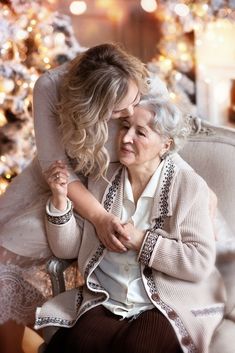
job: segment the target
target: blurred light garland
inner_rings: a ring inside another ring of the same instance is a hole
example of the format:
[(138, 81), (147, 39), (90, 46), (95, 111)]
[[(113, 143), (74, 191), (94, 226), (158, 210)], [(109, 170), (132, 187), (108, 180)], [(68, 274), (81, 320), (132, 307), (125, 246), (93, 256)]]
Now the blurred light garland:
[[(78, 43), (75, 37), (70, 18), (53, 11), (51, 6), (55, 0), (0, 0), (0, 153), (0, 195), (4, 191), (10, 181), (25, 168), (35, 155), (35, 144), (32, 115), (32, 91), (35, 81), (42, 72), (70, 60), (79, 52), (84, 50)], [(235, 0), (198, 0), (194, 1), (188, 0), (177, 1), (173, 0), (156, 0), (156, 10), (151, 14), (161, 22), (162, 40), (158, 43), (156, 56), (147, 65), (152, 75), (158, 74), (166, 81), (172, 98), (176, 102), (189, 114), (195, 114), (195, 83), (194, 33), (210, 22), (220, 19), (235, 21)], [(118, 2), (113, 0), (95, 0), (96, 6), (105, 8), (111, 20), (120, 21), (124, 18), (123, 10)]]
[(210, 22), (216, 21), (222, 19), (229, 21), (235, 21), (235, 0), (209, 0), (211, 1), (199, 0), (193, 1), (187, 0), (183, 1), (167, 0), (158, 0), (158, 6), (154, 15), (161, 23), (162, 38), (157, 46), (157, 52), (155, 56), (148, 66), (153, 75), (157, 73), (165, 80), (171, 93), (172, 98), (181, 106), (181, 108), (190, 114), (196, 114), (195, 99), (195, 49), (194, 36), (195, 32), (201, 29)]

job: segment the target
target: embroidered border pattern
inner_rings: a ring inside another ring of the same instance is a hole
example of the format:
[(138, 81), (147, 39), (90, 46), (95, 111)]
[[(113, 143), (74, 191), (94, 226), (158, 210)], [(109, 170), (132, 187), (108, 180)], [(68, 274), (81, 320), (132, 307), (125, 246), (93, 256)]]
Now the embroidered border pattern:
[(186, 329), (182, 321), (178, 315), (172, 308), (162, 301), (158, 293), (154, 280), (153, 281), (152, 269), (148, 267), (145, 267), (144, 272), (144, 274), (147, 280), (147, 284), (149, 288), (151, 295), (152, 300), (156, 302), (156, 306), (163, 312), (165, 312), (167, 317), (168, 317), (169, 321), (174, 321), (175, 326), (178, 328), (179, 333), (182, 338), (180, 343), (184, 346), (185, 346), (188, 352), (189, 353), (196, 353), (198, 352), (196, 347), (194, 344), (192, 339)]
[(72, 209), (70, 210), (65, 214), (61, 216), (52, 216), (48, 214), (46, 214), (47, 220), (51, 223), (58, 225), (61, 225), (66, 223), (71, 219), (72, 215), (73, 214)]
[(106, 196), (106, 198), (104, 202), (104, 208), (108, 211), (110, 210), (115, 196), (119, 185), (120, 185), (122, 169), (121, 167), (120, 169), (112, 183)]
[(167, 215), (168, 211), (168, 196), (170, 188), (174, 173), (174, 166), (173, 161), (169, 158), (166, 166), (166, 170), (164, 174), (165, 177), (163, 181), (163, 186), (162, 191), (160, 195), (160, 217), (164, 217)]
[(145, 265), (149, 265), (148, 264), (150, 260), (156, 243), (158, 238), (158, 235), (154, 232), (158, 229), (162, 229), (164, 225), (164, 219), (168, 213), (168, 196), (170, 188), (174, 173), (174, 166), (173, 161), (169, 158), (167, 162), (166, 169), (165, 174), (164, 172), (165, 177), (163, 181), (163, 185), (162, 190), (160, 196), (160, 217), (159, 217), (155, 220), (155, 224), (148, 232), (139, 258), (140, 262), (144, 264)]
[(88, 280), (89, 288), (95, 289), (93, 290), (97, 290), (104, 291), (105, 290), (100, 284), (89, 281)]
[(84, 272), (85, 277), (88, 276), (89, 273), (94, 266), (98, 260), (102, 255), (105, 248), (103, 244), (101, 242), (97, 249), (95, 253), (88, 263), (87, 268), (86, 266), (85, 274)]
[(158, 238), (158, 235), (153, 233), (152, 231), (148, 231), (147, 234), (141, 254), (139, 258), (139, 260), (142, 264), (147, 265), (148, 265), (149, 262), (154, 248)]
[(220, 314), (224, 314), (224, 305), (218, 305), (218, 306), (207, 308), (202, 309), (192, 310), (191, 311), (195, 317), (203, 317), (212, 316)]
[[(104, 204), (104, 208), (108, 211), (110, 210), (115, 196), (119, 185), (120, 185), (121, 178), (122, 168), (120, 168), (111, 185), (105, 199)], [(103, 244), (101, 242), (98, 248), (97, 248), (96, 252), (89, 262), (84, 273), (86, 277), (102, 255), (105, 248)]]
[(74, 324), (75, 320), (69, 320), (52, 317), (44, 317), (42, 318), (37, 318), (35, 323), (37, 327), (50, 326), (67, 326), (71, 327)]
[[(77, 319), (77, 318), (73, 320), (68, 320), (55, 317), (51, 317), (47, 316), (47, 317), (36, 318), (35, 325), (35, 326), (39, 327), (50, 326), (57, 326), (70, 327), (74, 325), (76, 323)], [(78, 310), (82, 302), (83, 298), (82, 292), (82, 288), (78, 288), (78, 292), (76, 298), (76, 312), (78, 312)]]

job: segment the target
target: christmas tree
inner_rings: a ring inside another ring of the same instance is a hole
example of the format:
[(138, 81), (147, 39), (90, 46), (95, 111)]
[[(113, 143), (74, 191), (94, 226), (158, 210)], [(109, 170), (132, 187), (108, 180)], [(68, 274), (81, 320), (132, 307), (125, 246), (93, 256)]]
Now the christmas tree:
[(45, 1), (35, 0), (30, 1), (24, 0), (1, 0), (0, 3), (0, 194), (3, 193), (6, 187), (13, 177), (21, 172), (29, 163), (35, 155), (35, 144), (32, 114), (32, 92), (34, 84), (40, 74), (47, 70), (73, 58), (78, 53), (84, 49), (79, 46), (74, 34), (69, 17), (53, 11), (49, 2)]

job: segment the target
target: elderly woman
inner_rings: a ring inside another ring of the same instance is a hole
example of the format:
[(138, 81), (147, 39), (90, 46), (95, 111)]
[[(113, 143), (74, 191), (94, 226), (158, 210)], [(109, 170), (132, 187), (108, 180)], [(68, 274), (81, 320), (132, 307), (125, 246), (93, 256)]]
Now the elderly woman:
[(133, 116), (121, 118), (118, 139), (118, 152), (120, 163), (111, 164), (106, 178), (98, 181), (88, 180), (88, 188), (104, 206), (106, 210), (121, 218), (126, 231), (129, 235), (129, 239), (119, 238), (128, 250), (122, 253), (112, 252), (106, 249), (94, 235), (94, 227), (87, 221), (74, 217), (71, 203), (67, 197), (67, 172), (64, 165), (58, 177), (56, 172), (57, 164), (52, 165), (47, 174), (47, 180), (53, 193), (46, 207), (46, 227), (50, 246), (56, 256), (66, 258), (78, 258), (78, 265), (85, 281), (84, 286), (63, 293), (47, 302), (37, 313), (36, 328), (53, 325), (60, 327), (51, 340), (47, 348), (48, 353), (76, 352), (97, 353), (138, 352), (161, 353), (194, 352), (207, 353), (212, 334), (222, 319), (225, 300), (223, 282), (215, 267), (215, 246), (213, 230), (209, 209), (209, 190), (205, 181), (190, 168), (175, 152), (182, 146), (187, 134), (187, 125), (179, 111), (166, 97), (155, 97), (149, 92), (134, 109)]

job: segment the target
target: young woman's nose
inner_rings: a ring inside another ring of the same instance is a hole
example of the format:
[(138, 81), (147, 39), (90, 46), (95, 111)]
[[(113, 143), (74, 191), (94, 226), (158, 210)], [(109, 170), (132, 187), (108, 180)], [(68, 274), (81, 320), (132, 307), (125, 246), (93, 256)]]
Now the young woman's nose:
[(127, 109), (127, 116), (132, 116), (134, 113), (134, 105), (130, 105)]
[(122, 117), (128, 117), (133, 115), (134, 113), (134, 106), (132, 105), (128, 106), (130, 107), (124, 108), (126, 109), (122, 111), (121, 116)]

